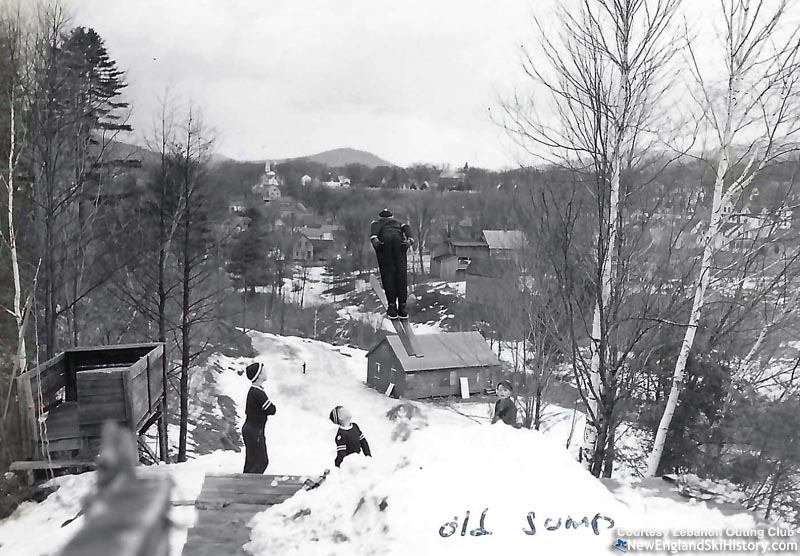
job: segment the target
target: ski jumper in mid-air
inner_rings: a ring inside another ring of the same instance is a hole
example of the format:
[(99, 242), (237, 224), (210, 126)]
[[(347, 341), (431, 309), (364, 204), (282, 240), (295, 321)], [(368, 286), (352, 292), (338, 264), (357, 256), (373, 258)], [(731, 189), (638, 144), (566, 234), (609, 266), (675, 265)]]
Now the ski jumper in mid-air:
[(413, 243), (413, 239), (410, 226), (395, 219), (391, 211), (384, 209), (379, 213), (379, 219), (371, 223), (370, 234), (370, 240), (376, 252), (381, 279), (388, 303), (387, 315), (391, 319), (399, 318), (404, 319), (408, 318), (406, 307), (407, 301), (407, 261), (406, 252)]

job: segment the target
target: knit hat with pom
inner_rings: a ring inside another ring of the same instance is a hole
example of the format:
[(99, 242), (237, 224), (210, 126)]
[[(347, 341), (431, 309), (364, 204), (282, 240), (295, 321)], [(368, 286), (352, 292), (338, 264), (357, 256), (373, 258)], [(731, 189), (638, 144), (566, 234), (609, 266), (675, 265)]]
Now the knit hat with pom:
[[(246, 367), (246, 374), (248, 378), (251, 382), (255, 382), (262, 374), (267, 375), (264, 372), (264, 364), (260, 362), (254, 362)], [(266, 378), (266, 376), (263, 377)]]

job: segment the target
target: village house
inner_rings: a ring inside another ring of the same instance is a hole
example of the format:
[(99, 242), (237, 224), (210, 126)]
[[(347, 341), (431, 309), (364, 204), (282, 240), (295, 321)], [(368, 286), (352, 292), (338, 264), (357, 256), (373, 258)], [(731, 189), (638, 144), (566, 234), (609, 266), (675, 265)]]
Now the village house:
[(338, 229), (337, 225), (325, 224), (317, 228), (307, 227), (303, 227), (298, 230), (292, 248), (293, 259), (297, 261), (316, 262), (324, 262), (330, 258), (336, 248), (335, 237), (335, 233)]
[(488, 246), (485, 241), (447, 238), (442, 244), (435, 247), (431, 254), (430, 273), (444, 280), (466, 280), (466, 270), (472, 260), (478, 258), (487, 258), (489, 254)]
[(281, 196), (280, 186), (282, 185), (282, 179), (278, 176), (271, 163), (267, 162), (265, 166), (265, 171), (258, 183), (252, 187), (252, 193), (259, 199), (266, 203), (279, 199)]
[(232, 214), (243, 215), (245, 210), (246, 210), (247, 204), (245, 200), (236, 198), (228, 202), (228, 212)]
[(408, 356), (398, 335), (388, 335), (367, 353), (367, 384), (381, 392), (391, 396), (412, 399), (462, 394), (462, 378), (470, 394), (481, 393), (491, 387), (492, 381), (500, 370), (500, 362), (479, 332), (453, 332), (449, 333), (418, 335), (415, 339), (418, 346), (418, 357)]
[(527, 241), (522, 231), (516, 230), (484, 230), (481, 237), (488, 247), (490, 258), (497, 259), (514, 260), (518, 259), (520, 252), (527, 246)]
[(322, 182), (323, 185), (330, 188), (349, 188), (351, 185), (351, 181), (348, 177), (344, 176), (338, 176), (330, 175), (327, 181)]
[(438, 178), (438, 189), (445, 191), (461, 191), (470, 190), (471, 186), (468, 181), (467, 176), (468, 166), (466, 163), (463, 169), (461, 168), (453, 170), (447, 169), (442, 171)]
[(314, 216), (312, 212), (304, 204), (289, 197), (281, 197), (269, 203), (269, 207), (271, 211), (275, 211), (276, 220), (275, 224), (276, 228), (288, 228), (292, 229), (306, 224), (308, 218)]

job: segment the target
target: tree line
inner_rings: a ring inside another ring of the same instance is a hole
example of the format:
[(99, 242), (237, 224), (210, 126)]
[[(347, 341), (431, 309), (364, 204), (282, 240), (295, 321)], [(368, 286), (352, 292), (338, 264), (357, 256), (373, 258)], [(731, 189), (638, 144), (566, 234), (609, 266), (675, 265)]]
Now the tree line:
[(224, 203), (208, 170), (213, 147), (213, 132), (204, 125), (199, 107), (165, 98), (150, 130), (138, 130), (148, 143), (149, 153), (122, 143), (133, 131), (129, 123), (131, 110), (124, 97), (125, 77), (95, 30), (74, 23), (58, 2), (5, 6), (0, 16), (0, 145), (2, 180), (2, 248), (0, 252), (0, 304), (3, 316), (0, 320), (0, 393), (2, 397), (0, 467), (15, 458), (15, 412), (10, 410), (15, 377), (72, 346), (165, 341), (173, 362), (167, 376), (179, 426), (177, 460), (187, 459), (188, 383), (190, 369), (218, 338), (226, 315), (219, 312), (219, 301), (228, 287), (220, 247), (231, 231), (226, 227)]

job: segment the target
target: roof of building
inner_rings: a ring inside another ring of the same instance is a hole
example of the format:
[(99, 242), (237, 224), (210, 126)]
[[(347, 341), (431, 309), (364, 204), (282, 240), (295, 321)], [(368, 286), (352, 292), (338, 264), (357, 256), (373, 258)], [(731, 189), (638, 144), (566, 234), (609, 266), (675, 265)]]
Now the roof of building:
[(512, 250), (524, 247), (526, 243), (526, 239), (522, 231), (516, 230), (483, 230), (483, 236), (490, 249)]
[(417, 346), (422, 357), (408, 357), (398, 335), (388, 335), (368, 352), (367, 356), (374, 352), (379, 346), (386, 342), (398, 358), (405, 372), (432, 370), (454, 368), (494, 366), (501, 364), (479, 332), (457, 332), (430, 334), (421, 334), (415, 336)]
[(333, 241), (333, 235), (332, 230), (328, 230), (319, 228), (302, 227), (299, 231), (304, 235), (311, 241)]
[(463, 247), (486, 247), (487, 243), (483, 241), (479, 240), (461, 239), (453, 239), (451, 238), (446, 241), (454, 246)]
[(492, 258), (488, 259), (478, 259), (472, 260), (466, 270), (467, 275), (473, 275), (494, 278), (500, 278), (510, 274), (515, 276), (519, 274), (517, 267), (512, 262), (499, 259)]
[(463, 169), (458, 168), (451, 170), (444, 170), (440, 173), (439, 178), (442, 179), (465, 179), (465, 174)]

